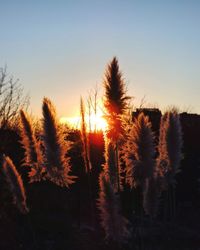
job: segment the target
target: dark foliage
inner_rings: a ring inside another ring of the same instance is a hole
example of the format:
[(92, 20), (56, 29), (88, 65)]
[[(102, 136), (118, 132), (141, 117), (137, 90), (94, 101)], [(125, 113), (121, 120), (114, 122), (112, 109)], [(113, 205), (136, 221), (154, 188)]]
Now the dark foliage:
[[(75, 250), (115, 250), (120, 248), (113, 243), (105, 244), (104, 239), (104, 235), (99, 226), (98, 216), (97, 215), (95, 229), (91, 228), (89, 222), (90, 214), (88, 209), (89, 201), (89, 197), (85, 195), (87, 191), (86, 186), (87, 178), (85, 175), (84, 162), (82, 156), (82, 146), (79, 131), (72, 131), (67, 135), (67, 139), (74, 143), (68, 152), (69, 161), (72, 165), (72, 174), (78, 177), (76, 183), (71, 186), (69, 191), (67, 188), (62, 188), (48, 181), (37, 183), (28, 184), (27, 169), (19, 166), (24, 158), (24, 151), (19, 142), (21, 138), (14, 131), (8, 130), (0, 130), (0, 146), (1, 152), (11, 157), (22, 177), (24, 181), (27, 197), (27, 203), (30, 210), (28, 216), (21, 215), (13, 206), (12, 198), (0, 174), (0, 197), (1, 201), (0, 208), (0, 249), (5, 250), (62, 250), (66, 249)], [(176, 189), (177, 205), (177, 212), (176, 217), (172, 222), (168, 222), (163, 221), (162, 209), (156, 221), (150, 222), (148, 215), (143, 218), (140, 229), (140, 239), (138, 236), (138, 232), (134, 226), (138, 224), (138, 218), (136, 214), (132, 214), (132, 207), (136, 211), (135, 204), (130, 204), (131, 191), (125, 186), (122, 197), (122, 212), (131, 222), (133, 226), (132, 235), (132, 241), (125, 245), (121, 249), (132, 250), (141, 249), (141, 238), (143, 243), (143, 249), (154, 250), (177, 250), (199, 249), (200, 235), (200, 194), (198, 180), (200, 177), (200, 159), (199, 155), (200, 143), (200, 116), (186, 113), (182, 113), (180, 116), (182, 127), (184, 143), (183, 153), (184, 157), (181, 163), (181, 171), (176, 177), (177, 185)], [(90, 146), (91, 162), (93, 167), (91, 171), (93, 194), (93, 200), (96, 201), (98, 194), (98, 177), (101, 170), (101, 166), (105, 161), (103, 157), (104, 145), (103, 134), (90, 134)], [(159, 121), (152, 112), (149, 117), (153, 128), (159, 127)], [(161, 202), (160, 206), (165, 205)]]

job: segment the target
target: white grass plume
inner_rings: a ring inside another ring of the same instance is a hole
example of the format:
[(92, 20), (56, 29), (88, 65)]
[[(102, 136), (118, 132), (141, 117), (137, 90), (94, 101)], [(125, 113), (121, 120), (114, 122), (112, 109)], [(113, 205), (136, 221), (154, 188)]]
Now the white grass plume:
[(105, 159), (105, 164), (104, 162), (103, 167), (104, 173), (109, 175), (111, 184), (115, 191), (117, 191), (118, 186), (118, 182), (116, 160), (116, 153), (114, 144), (111, 139), (105, 138), (105, 151), (104, 155)]
[(31, 121), (27, 114), (22, 110), (20, 112), (21, 127), (20, 132), (21, 130), (22, 143), (25, 150), (25, 154), (24, 165), (25, 165), (31, 168), (30, 173), (29, 171), (30, 182), (39, 181), (42, 179), (43, 171), (44, 173), (43, 162), (43, 158), (40, 150), (40, 146), (38, 141), (36, 140), (34, 132), (32, 126)]
[(125, 82), (122, 75), (121, 71), (119, 69), (119, 65), (118, 60), (115, 56), (109, 64), (108, 65), (105, 74), (104, 82), (105, 94), (104, 104), (108, 114), (112, 114), (113, 113), (119, 115), (119, 114), (123, 114), (125, 113), (128, 106), (128, 101), (131, 97), (126, 96), (126, 89)]
[(3, 168), (2, 168), (6, 178), (8, 185), (13, 197), (13, 201), (15, 205), (16, 205), (20, 212), (24, 214), (28, 213), (28, 210), (26, 202), (26, 196), (24, 187), (23, 182), (15, 166), (12, 161), (9, 157), (3, 156)]
[(122, 123), (122, 117), (127, 111), (128, 106), (128, 102), (130, 99), (130, 97), (126, 95), (127, 90), (126, 87), (124, 79), (120, 70), (118, 60), (115, 56), (107, 66), (105, 73), (103, 84), (104, 88), (104, 97), (103, 101), (106, 115), (105, 115), (108, 125), (107, 133), (107, 137), (116, 141), (123, 135), (124, 131)]
[(56, 118), (56, 114), (54, 106), (48, 98), (44, 98), (43, 101), (43, 107), (42, 105), (43, 113), (43, 124), (44, 142), (45, 148), (46, 166), (47, 178), (49, 179), (53, 182), (60, 186), (64, 186), (69, 187), (70, 184), (74, 183), (74, 181), (75, 177), (70, 175), (70, 171), (69, 158), (66, 157), (66, 151), (64, 147), (64, 139), (62, 134), (60, 133), (58, 123)]
[(158, 146), (159, 156), (157, 162), (157, 170), (161, 177), (162, 176), (166, 178), (167, 184), (170, 184), (175, 185), (175, 176), (180, 170), (180, 162), (182, 158), (182, 154), (181, 151), (183, 143), (181, 126), (179, 114), (175, 108), (173, 108), (173, 109), (165, 113), (161, 119), (160, 130), (159, 144)]
[(129, 130), (129, 138), (126, 145), (126, 154), (125, 158), (126, 162), (126, 180), (128, 184), (129, 184), (131, 188), (135, 187), (139, 185), (143, 185), (146, 179), (152, 177), (153, 175), (155, 164), (155, 159), (154, 161), (155, 154), (154, 135), (151, 129), (151, 124), (147, 116), (142, 113), (140, 113), (131, 126)]
[(106, 240), (111, 241), (109, 240), (114, 241), (119, 243), (123, 243), (129, 236), (129, 232), (127, 228), (128, 222), (120, 213), (120, 207), (119, 198), (115, 193), (112, 186), (109, 176), (109, 175), (102, 172), (99, 177), (99, 183), (100, 189), (99, 194), (99, 198), (97, 202), (98, 209), (100, 210), (100, 215), (101, 225), (105, 232)]

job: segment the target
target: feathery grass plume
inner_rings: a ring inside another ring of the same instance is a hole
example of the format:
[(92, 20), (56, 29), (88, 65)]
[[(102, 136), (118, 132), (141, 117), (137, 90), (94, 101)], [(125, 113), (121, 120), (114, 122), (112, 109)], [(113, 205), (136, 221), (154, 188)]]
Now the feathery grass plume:
[(174, 176), (181, 170), (179, 169), (182, 156), (181, 151), (183, 142), (182, 139), (182, 133), (179, 115), (176, 109), (174, 107), (173, 109), (165, 113), (161, 119), (160, 130), (159, 143), (158, 147), (159, 155), (157, 162), (157, 170), (160, 175), (161, 176), (165, 177), (167, 183), (165, 183), (171, 185), (169, 184), (175, 185), (175, 181)]
[(66, 157), (66, 152), (64, 146), (64, 139), (59, 129), (58, 123), (56, 118), (56, 114), (54, 106), (48, 98), (44, 98), (42, 107), (43, 111), (43, 125), (44, 141), (46, 162), (46, 166), (47, 178), (53, 182), (60, 186), (64, 186), (69, 187), (70, 184), (74, 183), (75, 176), (70, 176), (70, 171), (69, 158)]
[(173, 109), (169, 114), (169, 127), (167, 133), (167, 147), (168, 151), (169, 163), (171, 170), (173, 174), (174, 175), (180, 171), (179, 166), (180, 168), (180, 162), (182, 158), (182, 154), (181, 151), (183, 143), (182, 138), (182, 132), (180, 120), (177, 110)]
[(129, 236), (129, 232), (127, 226), (128, 226), (128, 222), (120, 213), (119, 197), (116, 195), (114, 191), (108, 174), (102, 172), (99, 177), (99, 187), (100, 185), (99, 197), (97, 201), (97, 205), (99, 210), (100, 210), (100, 215), (101, 225), (105, 232), (106, 238), (106, 240), (111, 241), (118, 242), (119, 244), (124, 242)]
[(117, 192), (118, 185), (117, 180), (118, 180), (116, 168), (116, 162), (115, 151), (115, 147), (112, 141), (112, 140), (109, 139), (105, 137), (105, 151), (104, 155), (105, 159), (105, 164), (104, 162), (103, 167), (104, 173), (109, 175), (110, 181), (115, 192), (116, 190)]
[(119, 71), (119, 67), (117, 58), (115, 56), (108, 66), (105, 75), (104, 85), (105, 87), (105, 104), (104, 102), (105, 107), (109, 114), (115, 113), (116, 114), (122, 114), (126, 111), (127, 105), (127, 100), (130, 98), (125, 95), (126, 93), (124, 81), (122, 77), (122, 73)]
[(183, 142), (182, 139), (182, 134), (180, 120), (178, 111), (174, 108), (165, 113), (161, 119), (160, 130), (159, 144), (158, 146), (159, 156), (157, 160), (157, 172), (159, 176), (162, 181), (162, 190), (165, 191), (164, 195), (165, 201), (165, 205), (166, 209), (164, 214), (165, 218), (173, 218), (176, 213), (176, 202), (175, 187), (176, 183), (175, 176), (180, 170), (180, 162), (182, 158), (181, 151)]
[(147, 116), (142, 113), (141, 112), (137, 118), (134, 121), (129, 130), (129, 139), (127, 142), (126, 148), (127, 150), (125, 159), (126, 161), (126, 180), (128, 184), (129, 184), (131, 188), (135, 187), (139, 185), (143, 186), (146, 179), (152, 177), (154, 172), (155, 162), (154, 158), (155, 154), (154, 135), (151, 128), (151, 124)]
[(120, 71), (118, 61), (115, 56), (108, 65), (105, 73), (104, 82), (103, 81), (105, 92), (104, 97), (104, 101), (103, 101), (106, 112), (105, 116), (108, 124), (108, 128), (106, 132), (107, 137), (115, 142), (116, 171), (117, 175), (118, 191), (120, 191), (120, 180), (119, 157), (118, 153), (119, 149), (119, 139), (123, 137), (124, 131), (122, 119), (123, 115), (126, 113), (128, 106), (128, 101), (131, 97), (126, 96), (126, 90), (124, 80)]
[(89, 151), (89, 145), (87, 133), (86, 129), (85, 114), (85, 110), (84, 103), (82, 98), (81, 96), (80, 102), (80, 106), (81, 122), (81, 135), (83, 146), (83, 154), (84, 162), (86, 170), (86, 172), (89, 172), (91, 169), (92, 168), (91, 165)]
[(161, 177), (163, 177), (166, 172), (168, 168), (169, 162), (167, 149), (166, 138), (167, 129), (168, 119), (168, 112), (167, 112), (162, 115), (160, 123), (159, 135), (159, 139), (158, 148), (159, 156), (157, 159), (157, 163), (156, 161), (158, 175)]
[(3, 168), (2, 168), (9, 186), (9, 188), (12, 194), (14, 203), (17, 207), (21, 213), (25, 214), (28, 213), (28, 210), (26, 202), (26, 196), (24, 187), (23, 182), (15, 166), (12, 161), (9, 157), (3, 156)]
[(119, 67), (118, 61), (116, 57), (115, 56), (107, 67), (105, 74), (104, 82), (103, 82), (105, 90), (104, 101), (104, 106), (106, 110), (106, 115), (107, 121), (109, 125), (108, 133), (108, 137), (112, 138), (116, 140), (117, 140), (120, 134), (123, 133), (123, 129), (121, 119), (121, 115), (125, 114), (128, 105), (127, 101), (131, 98), (127, 96), (126, 97), (126, 92), (125, 85), (124, 81), (122, 77), (122, 73), (120, 72)]
[(21, 125), (21, 131), (22, 143), (25, 150), (25, 154), (24, 165), (29, 166), (31, 169), (29, 173), (30, 181), (30, 182), (39, 181), (42, 179), (43, 171), (44, 173), (43, 162), (43, 158), (40, 150), (40, 146), (38, 142), (35, 137), (31, 122), (27, 114), (22, 110), (20, 111)]
[(120, 190), (123, 191), (126, 181), (126, 159), (128, 148), (129, 135), (130, 129), (132, 127), (133, 121), (132, 114), (128, 113), (125, 117), (124, 115), (122, 122), (123, 122), (123, 126), (125, 130), (125, 132), (122, 138), (120, 138), (119, 143), (119, 149), (118, 153), (119, 163), (119, 176), (120, 186)]

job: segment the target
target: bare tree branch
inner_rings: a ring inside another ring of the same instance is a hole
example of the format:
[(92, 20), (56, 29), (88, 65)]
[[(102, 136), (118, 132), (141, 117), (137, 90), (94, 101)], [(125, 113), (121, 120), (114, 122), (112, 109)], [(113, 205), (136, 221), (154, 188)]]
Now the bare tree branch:
[(28, 95), (24, 95), (23, 91), (23, 87), (19, 84), (19, 80), (18, 79), (14, 80), (12, 76), (8, 75), (7, 71), (7, 67), (3, 67), (5, 68), (0, 68), (0, 128), (5, 128), (10, 126), (14, 126), (17, 123), (20, 109), (24, 109), (25, 110), (28, 108), (29, 104), (29, 97)]

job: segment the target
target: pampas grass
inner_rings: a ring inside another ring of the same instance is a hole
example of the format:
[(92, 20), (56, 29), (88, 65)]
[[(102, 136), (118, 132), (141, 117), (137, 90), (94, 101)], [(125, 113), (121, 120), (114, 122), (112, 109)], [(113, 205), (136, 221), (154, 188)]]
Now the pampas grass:
[(126, 92), (125, 83), (119, 68), (118, 60), (115, 56), (108, 65), (106, 70), (103, 84), (105, 90), (103, 103), (105, 108), (106, 114), (105, 116), (108, 124), (108, 128), (106, 132), (107, 138), (112, 140), (115, 145), (115, 149), (116, 167), (117, 175), (118, 193), (120, 190), (120, 184), (119, 153), (119, 140), (123, 137), (124, 131), (122, 119), (123, 115), (126, 113), (128, 106), (128, 101), (131, 97), (126, 96)]
[(158, 147), (159, 155), (157, 162), (157, 169), (161, 176), (164, 176), (166, 181), (167, 181), (167, 185), (175, 185), (175, 176), (180, 170), (180, 162), (182, 158), (181, 150), (183, 144), (181, 127), (179, 115), (176, 109), (174, 107), (173, 109), (169, 111), (164, 114), (161, 120), (160, 130), (159, 143)]
[(105, 164), (104, 162), (103, 167), (104, 173), (108, 175), (113, 188), (115, 191), (116, 193), (118, 186), (118, 178), (117, 173), (116, 162), (115, 147), (112, 141), (106, 138), (105, 139), (105, 151), (104, 155), (105, 159)]
[(127, 141), (125, 158), (126, 162), (126, 180), (128, 184), (129, 184), (131, 188), (139, 186), (143, 186), (147, 178), (151, 178), (153, 176), (155, 164), (155, 159), (154, 161), (155, 154), (154, 135), (151, 129), (151, 124), (147, 116), (142, 113), (141, 112), (137, 118), (134, 121), (129, 130), (129, 140)]
[(105, 235), (106, 240), (111, 241), (117, 242), (120, 244), (124, 242), (127, 238), (129, 236), (129, 232), (127, 228), (128, 223), (127, 221), (120, 213), (119, 197), (115, 194), (113, 187), (111, 183), (109, 175), (103, 172), (102, 172), (99, 177), (99, 185), (100, 187), (99, 198), (97, 202), (98, 209), (100, 210), (100, 222), (103, 229), (104, 229)]
[(34, 132), (32, 126), (31, 121), (27, 114), (22, 110), (20, 111), (21, 125), (21, 130), (22, 144), (25, 150), (25, 152), (24, 165), (25, 165), (31, 168), (30, 172), (29, 173), (30, 182), (39, 181), (42, 179), (44, 171), (43, 162), (43, 157), (40, 150), (40, 146), (38, 141), (36, 140)]
[(80, 102), (80, 106), (81, 122), (81, 135), (83, 147), (83, 155), (85, 167), (87, 174), (90, 170), (91, 171), (92, 166), (91, 165), (90, 159), (89, 144), (88, 140), (86, 124), (85, 119), (85, 109), (83, 100), (81, 97)]
[(131, 97), (126, 96), (126, 90), (124, 80), (120, 71), (118, 61), (116, 57), (115, 56), (107, 67), (105, 74), (104, 82), (103, 83), (105, 91), (104, 98), (104, 105), (106, 112), (106, 117), (108, 125), (109, 125), (107, 133), (107, 137), (117, 141), (124, 130), (123, 129), (122, 122), (121, 120), (123, 115), (125, 114), (128, 107), (128, 101)]
[(115, 56), (107, 67), (105, 74), (104, 84), (105, 90), (105, 97), (104, 104), (106, 109), (109, 114), (115, 113), (116, 114), (122, 114), (126, 112), (127, 104), (127, 100), (131, 98), (126, 96), (126, 91), (123, 77), (121, 71), (120, 73), (118, 61), (116, 57)]
[(3, 172), (5, 175), (8, 185), (9, 188), (13, 197), (13, 201), (15, 205), (16, 205), (20, 212), (24, 214), (28, 213), (28, 210), (26, 202), (26, 196), (24, 187), (23, 182), (15, 166), (12, 161), (9, 157), (3, 156)]
[(174, 108), (164, 114), (161, 120), (160, 129), (159, 144), (158, 146), (159, 156), (157, 160), (157, 170), (159, 177), (162, 181), (162, 185), (161, 186), (162, 190), (165, 190), (164, 197), (165, 205), (166, 209), (165, 210), (165, 218), (166, 220), (169, 213), (169, 218), (175, 217), (176, 212), (176, 202), (175, 191), (176, 181), (175, 176), (180, 170), (180, 164), (182, 157), (181, 151), (183, 143), (182, 138), (182, 133), (181, 129), (180, 118), (177, 110)]
[(64, 139), (59, 129), (58, 123), (56, 118), (56, 114), (54, 106), (48, 98), (44, 98), (42, 107), (43, 113), (43, 131), (44, 135), (45, 157), (45, 161), (46, 170), (47, 174), (46, 175), (48, 179), (60, 186), (64, 186), (69, 187), (74, 181), (75, 177), (70, 175), (70, 169), (69, 160), (66, 156), (66, 150), (68, 150), (64, 148)]

